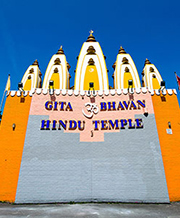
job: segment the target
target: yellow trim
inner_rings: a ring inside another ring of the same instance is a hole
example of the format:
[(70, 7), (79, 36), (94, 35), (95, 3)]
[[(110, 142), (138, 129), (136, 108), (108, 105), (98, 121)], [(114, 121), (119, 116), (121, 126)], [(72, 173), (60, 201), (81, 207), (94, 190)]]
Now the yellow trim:
[(51, 75), (51, 79), (50, 80), (54, 81), (54, 89), (60, 89), (60, 77), (59, 73), (54, 73)]
[(153, 78), (152, 76), (152, 83), (153, 89), (159, 89), (160, 88), (160, 84), (158, 80), (156, 79), (158, 78)]
[(29, 76), (31, 76), (31, 78), (29, 79), (27, 78), (25, 83), (23, 87), (24, 90), (26, 91), (30, 91), (32, 86), (32, 77), (30, 74)]

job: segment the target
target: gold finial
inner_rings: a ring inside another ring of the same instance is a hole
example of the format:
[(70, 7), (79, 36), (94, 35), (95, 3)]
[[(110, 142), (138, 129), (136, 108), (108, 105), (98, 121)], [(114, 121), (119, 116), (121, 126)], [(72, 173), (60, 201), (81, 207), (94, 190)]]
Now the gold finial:
[(62, 45), (61, 45), (57, 53), (58, 54), (64, 54), (64, 49), (63, 51)]
[(35, 71), (34, 70), (32, 67), (29, 71), (30, 75), (31, 74)]
[(123, 64), (128, 64), (129, 62), (127, 58), (125, 57), (124, 56), (122, 60)]
[(152, 67), (151, 66), (149, 70), (151, 71), (149, 72), (154, 72), (154, 68)]
[(123, 47), (121, 45), (120, 47), (118, 55), (119, 54), (126, 54), (126, 53)]
[(88, 65), (94, 65), (95, 63), (93, 59), (91, 57), (88, 62)]
[(58, 73), (58, 69), (57, 66), (54, 70), (54, 73)]
[(148, 64), (152, 64), (151, 63), (146, 57), (145, 64), (144, 65)]
[(89, 55), (92, 54), (90, 55), (95, 54), (96, 51), (93, 46), (89, 46), (87, 50), (87, 54)]
[(91, 29), (89, 33), (91, 34), (88, 36), (88, 38), (86, 42), (96, 42), (95, 37), (92, 35), (94, 31), (92, 30)]
[(90, 35), (92, 35), (94, 31), (92, 30), (90, 30), (89, 34), (90, 32)]
[(59, 58), (56, 58), (54, 62), (54, 65), (60, 65), (61, 62)]
[(39, 65), (37, 59), (36, 59), (32, 65), (37, 65), (39, 68)]
[(125, 72), (129, 72), (129, 68), (127, 66), (125, 69)]

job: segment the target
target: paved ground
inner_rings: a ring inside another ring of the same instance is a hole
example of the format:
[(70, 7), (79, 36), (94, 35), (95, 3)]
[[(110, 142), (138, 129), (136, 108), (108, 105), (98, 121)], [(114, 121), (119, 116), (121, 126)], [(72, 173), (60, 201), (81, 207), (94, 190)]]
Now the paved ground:
[(99, 204), (97, 203), (77, 204), (52, 204), (30, 205), (13, 205), (4, 203), (0, 203), (0, 218), (43, 218), (50, 218), (48, 217), (55, 218), (70, 218), (74, 217), (87, 218), (113, 218), (120, 217), (125, 218), (129, 217), (132, 218), (147, 218), (151, 217), (154, 218), (180, 218), (180, 201), (179, 203), (165, 204), (111, 204), (103, 203)]

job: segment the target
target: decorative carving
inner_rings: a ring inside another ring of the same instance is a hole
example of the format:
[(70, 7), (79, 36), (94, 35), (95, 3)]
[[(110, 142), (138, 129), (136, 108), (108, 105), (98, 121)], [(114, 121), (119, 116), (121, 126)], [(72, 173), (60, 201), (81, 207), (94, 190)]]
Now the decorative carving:
[(67, 61), (67, 65), (68, 71), (71, 67)]
[(64, 54), (64, 50), (62, 49), (62, 45), (61, 45), (57, 53), (58, 54)]
[(31, 75), (30, 76), (29, 74), (28, 79), (31, 79)]
[(96, 42), (95, 37), (92, 35), (93, 31), (92, 29), (90, 32), (90, 36), (89, 34), (88, 38), (86, 42)]
[(150, 72), (154, 72), (154, 68), (150, 67)]
[(54, 62), (54, 65), (60, 65), (61, 62), (59, 58), (56, 58)]
[(151, 63), (146, 57), (145, 64), (144, 65), (148, 64), (152, 64)]
[(88, 65), (94, 65), (95, 63), (93, 59), (91, 57), (88, 62)]
[(112, 66), (112, 67), (115, 71), (116, 66), (116, 60)]
[(125, 72), (129, 72), (129, 68), (127, 66), (125, 69)]
[(31, 75), (34, 71), (34, 69), (32, 67), (29, 72)]
[(154, 78), (156, 78), (156, 75), (154, 74), (151, 76)]
[(127, 58), (125, 57), (124, 56), (122, 60), (123, 64), (128, 64), (129, 62)]
[(119, 53), (117, 54), (126, 54), (126, 53), (123, 47), (121, 46), (119, 50)]
[(96, 51), (93, 46), (89, 46), (87, 50), (87, 55), (94, 55)]
[(54, 71), (54, 73), (58, 73), (58, 68), (55, 68)]

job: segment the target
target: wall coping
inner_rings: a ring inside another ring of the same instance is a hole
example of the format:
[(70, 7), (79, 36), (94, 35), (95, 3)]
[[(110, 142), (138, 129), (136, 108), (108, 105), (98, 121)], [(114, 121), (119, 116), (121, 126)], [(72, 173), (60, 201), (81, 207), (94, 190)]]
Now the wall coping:
[[(66, 89), (60, 90), (61, 89), (54, 90), (54, 95), (58, 96), (59, 95), (66, 96), (64, 95), (73, 96), (71, 95), (78, 96), (85, 96), (85, 95), (89, 97), (91, 96), (95, 97), (96, 96), (112, 96), (116, 95), (121, 96), (119, 95), (136, 94), (144, 93), (142, 94), (150, 93), (152, 96), (155, 95), (159, 96), (161, 94), (165, 96), (166, 95), (173, 95), (173, 94), (177, 95), (177, 93), (176, 89), (168, 89), (158, 90), (160, 89), (153, 90), (149, 90), (145, 87), (142, 87), (142, 88), (124, 89), (113, 89), (102, 91), (103, 90), (95, 91), (88, 91), (80, 90), (82, 91), (74, 90), (71, 89), (67, 90)], [(33, 89), (30, 91), (20, 91), (14, 90), (8, 91), (6, 95), (9, 96), (9, 95), (12, 97), (16, 96), (20, 97), (22, 96), (26, 97), (28, 95), (32, 97), (35, 94), (41, 95), (41, 94), (45, 95), (49, 94), (49, 90), (48, 89), (44, 89), (38, 88), (37, 89)]]

